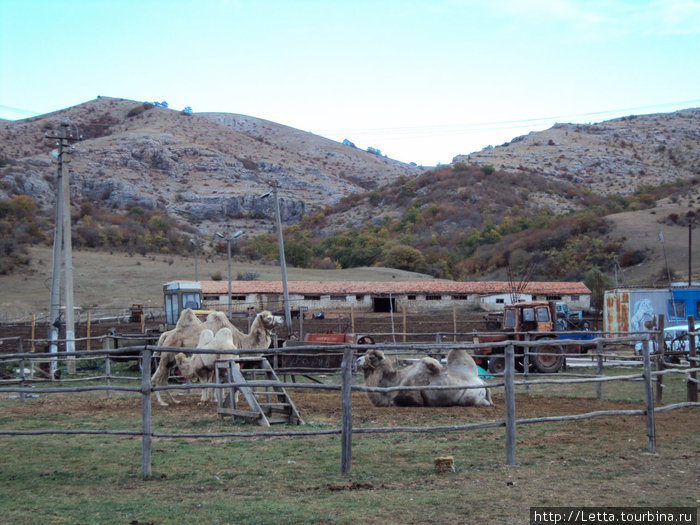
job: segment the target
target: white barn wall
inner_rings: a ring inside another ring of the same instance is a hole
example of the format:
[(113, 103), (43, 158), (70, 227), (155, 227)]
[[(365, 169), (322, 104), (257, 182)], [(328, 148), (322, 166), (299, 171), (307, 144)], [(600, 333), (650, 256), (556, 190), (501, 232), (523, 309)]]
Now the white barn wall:
[[(326, 283), (296, 282), (290, 284), (289, 296), (291, 308), (309, 311), (346, 311), (353, 309), (359, 313), (377, 311), (375, 303), (384, 307), (383, 311), (389, 311), (389, 297), (393, 300), (394, 311), (417, 312), (435, 310), (468, 310), (481, 309), (489, 311), (498, 311), (511, 302), (511, 295), (507, 283), (421, 283), (423, 289), (419, 291), (414, 283), (374, 283), (360, 282)], [(280, 283), (270, 282), (237, 282), (232, 282), (232, 309), (238, 312), (250, 309), (280, 311), (283, 307), (283, 296)], [(520, 293), (521, 300), (560, 300), (568, 303), (572, 311), (590, 309), (590, 291), (580, 283), (540, 283), (538, 293)], [(227, 308), (227, 283), (204, 281), (202, 285), (206, 307), (222, 309)], [(477, 286), (483, 291), (474, 292)], [(564, 293), (569, 290), (577, 293)]]

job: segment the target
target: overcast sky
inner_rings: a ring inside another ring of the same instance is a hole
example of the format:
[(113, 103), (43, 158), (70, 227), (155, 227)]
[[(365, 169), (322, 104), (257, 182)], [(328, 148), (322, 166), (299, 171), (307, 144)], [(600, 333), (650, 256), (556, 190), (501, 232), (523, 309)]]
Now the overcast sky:
[(80, 104), (100, 95), (144, 101), (167, 101), (170, 108), (239, 113), (274, 121), (340, 141), (347, 138), (363, 149), (372, 146), (391, 158), (428, 166), (451, 161), (455, 155), (469, 153), (560, 122), (596, 122), (625, 115), (664, 112), (700, 106), (700, 0), (267, 0), (0, 0), (0, 118), (20, 119)]

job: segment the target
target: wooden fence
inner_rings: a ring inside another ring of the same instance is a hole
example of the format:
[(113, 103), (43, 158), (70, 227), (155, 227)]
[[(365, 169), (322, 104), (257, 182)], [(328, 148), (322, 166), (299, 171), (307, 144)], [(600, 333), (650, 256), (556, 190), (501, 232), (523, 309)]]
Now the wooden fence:
[[(538, 341), (489, 343), (490, 347), (501, 346), (504, 350), (506, 368), (501, 382), (489, 383), (488, 388), (504, 387), (505, 396), (504, 420), (458, 425), (422, 427), (352, 427), (352, 413), (351, 392), (356, 391), (372, 391), (421, 390), (427, 387), (403, 387), (381, 388), (356, 385), (353, 376), (353, 366), (357, 352), (367, 350), (368, 345), (340, 345), (297, 347), (290, 349), (270, 349), (267, 353), (279, 353), (301, 350), (321, 350), (341, 352), (340, 384), (270, 382), (256, 382), (260, 386), (341, 390), (341, 429), (303, 431), (275, 431), (196, 433), (166, 433), (152, 430), (151, 399), (153, 391), (189, 389), (194, 385), (171, 385), (153, 387), (150, 380), (152, 356), (155, 351), (181, 351), (181, 348), (145, 346), (106, 350), (85, 351), (60, 354), (62, 358), (106, 358), (105, 375), (89, 378), (62, 380), (70, 382), (104, 380), (105, 384), (68, 387), (64, 386), (28, 388), (39, 381), (25, 376), (25, 364), (34, 360), (56, 359), (56, 354), (23, 353), (20, 339), (18, 353), (0, 355), (2, 361), (19, 361), (20, 375), (18, 379), (0, 381), (0, 393), (18, 393), (21, 401), (28, 395), (75, 392), (104, 391), (108, 394), (115, 391), (136, 393), (141, 396), (142, 422), (140, 431), (114, 430), (0, 430), (0, 435), (96, 434), (140, 436), (142, 441), (141, 474), (143, 478), (151, 477), (152, 438), (203, 438), (222, 437), (239, 438), (248, 437), (341, 435), (340, 469), (345, 475), (351, 471), (352, 434), (368, 433), (460, 431), (499, 427), (505, 427), (505, 460), (508, 465), (516, 464), (516, 429), (520, 425), (556, 421), (578, 420), (602, 416), (621, 415), (642, 415), (646, 417), (646, 434), (648, 450), (654, 451), (656, 446), (654, 415), (656, 411), (700, 405), (692, 400), (655, 409), (652, 380), (667, 374), (688, 374), (688, 390), (697, 389), (697, 380), (690, 375), (700, 371), (696, 357), (690, 356), (693, 366), (652, 371), (652, 358), (649, 337), (643, 342), (642, 373), (622, 376), (603, 376), (603, 361), (619, 356), (603, 352), (606, 345), (634, 344), (640, 337), (600, 338), (579, 343), (596, 346), (597, 375), (583, 377), (579, 374), (558, 374), (559, 380), (549, 376), (539, 375), (542, 379), (533, 380), (524, 375), (522, 380), (515, 380), (515, 345), (524, 346), (525, 356), (530, 348), (547, 343)], [(642, 380), (644, 384), (644, 407), (636, 410), (610, 410), (568, 415), (521, 419), (515, 418), (515, 387), (545, 384), (596, 383), (597, 396), (601, 397), (601, 385), (607, 381)], [(445, 353), (454, 348), (464, 348), (470, 351), (487, 344), (459, 343), (375, 345), (389, 353), (399, 353), (399, 348), (409, 352)], [(110, 375), (110, 360), (134, 352), (139, 352), (142, 365), (140, 378), (126, 378)], [(198, 388), (228, 388), (246, 386), (238, 383), (202, 384)], [(123, 386), (109, 384), (116, 379), (130, 379), (141, 382), (138, 386)], [(225, 353), (228, 351), (190, 350), (194, 353)], [(238, 350), (239, 354), (256, 353), (260, 350)], [(454, 389), (454, 387), (428, 387), (432, 389)]]

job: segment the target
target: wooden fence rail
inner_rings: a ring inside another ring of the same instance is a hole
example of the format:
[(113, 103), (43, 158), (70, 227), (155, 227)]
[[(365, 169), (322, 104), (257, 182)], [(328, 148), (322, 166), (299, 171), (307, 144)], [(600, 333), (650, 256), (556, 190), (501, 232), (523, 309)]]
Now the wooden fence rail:
[[(515, 345), (522, 345), (528, 348), (539, 344), (535, 341), (508, 341), (503, 343), (506, 365), (503, 382), (487, 384), (488, 388), (505, 387), (505, 414), (503, 420), (459, 425), (423, 427), (370, 427), (352, 428), (352, 391), (423, 390), (427, 387), (394, 387), (388, 388), (370, 387), (353, 384), (353, 368), (356, 352), (367, 350), (367, 345), (345, 345), (294, 347), (294, 351), (309, 349), (341, 352), (343, 356), (340, 374), (340, 386), (314, 383), (260, 382), (261, 386), (279, 386), (285, 388), (328, 389), (341, 391), (341, 428), (328, 430), (197, 433), (173, 433), (157, 432), (152, 429), (151, 396), (155, 390), (191, 389), (193, 385), (172, 385), (153, 387), (150, 382), (152, 353), (156, 351), (181, 351), (181, 348), (146, 346), (124, 348), (117, 350), (103, 350), (72, 352), (73, 356), (87, 357), (106, 356), (109, 364), (110, 358), (138, 350), (142, 365), (140, 386), (101, 385), (62, 387), (30, 388), (26, 386), (26, 377), (18, 386), (8, 387), (0, 386), (0, 393), (39, 394), (100, 391), (115, 391), (140, 393), (142, 413), (140, 431), (118, 430), (0, 430), (0, 435), (93, 434), (142, 436), (141, 474), (144, 479), (151, 477), (152, 438), (198, 438), (229, 437), (341, 435), (340, 471), (345, 474), (351, 471), (352, 434), (403, 432), (465, 431), (487, 428), (505, 427), (506, 449), (506, 465), (516, 464), (516, 431), (518, 425), (557, 421), (564, 421), (614, 415), (646, 415), (647, 446), (652, 452), (656, 446), (654, 411), (700, 405), (692, 401), (655, 409), (652, 388), (652, 377), (674, 373), (693, 374), (700, 368), (668, 369), (652, 372), (649, 339), (645, 341), (643, 348), (643, 369), (641, 373), (621, 376), (603, 376), (603, 344), (611, 341), (609, 337), (592, 341), (597, 348), (596, 357), (596, 376), (560, 379), (546, 378), (534, 380), (515, 381)], [(644, 382), (644, 408), (637, 410), (618, 410), (525, 419), (515, 418), (515, 387), (520, 385), (561, 384), (595, 382), (598, 389), (605, 381), (640, 380)], [(481, 345), (470, 343), (437, 343), (428, 345), (374, 345), (390, 353), (399, 351), (399, 346), (404, 352), (429, 351), (446, 352), (453, 348), (465, 348), (471, 351)], [(1, 360), (24, 360), (55, 358), (56, 354), (19, 353), (0, 355)], [(225, 388), (243, 386), (237, 383), (202, 384), (197, 387)], [(614, 344), (638, 341), (639, 337), (628, 338), (612, 338)], [(193, 353), (229, 353), (222, 351), (187, 349)], [(288, 349), (269, 349), (270, 353), (284, 353)], [(238, 350), (240, 354), (260, 352), (255, 350)], [(432, 389), (454, 389), (454, 387), (428, 387)], [(115, 379), (108, 374), (100, 378)], [(70, 357), (66, 352), (60, 357)]]

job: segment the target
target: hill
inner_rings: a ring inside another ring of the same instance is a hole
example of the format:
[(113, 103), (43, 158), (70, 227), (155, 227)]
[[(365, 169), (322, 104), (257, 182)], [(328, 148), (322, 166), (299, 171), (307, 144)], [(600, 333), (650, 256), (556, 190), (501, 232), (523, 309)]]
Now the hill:
[(70, 164), (72, 195), (122, 210), (135, 205), (149, 209), (160, 208), (185, 222), (198, 224), (203, 231), (214, 230), (209, 221), (217, 223), (224, 218), (238, 228), (255, 228), (257, 219), (273, 216), (273, 203), (260, 197), (274, 181), (281, 189), (281, 214), (285, 222), (293, 222), (318, 207), (336, 202), (343, 196), (368, 190), (395, 180), (398, 176), (420, 173), (421, 169), (302, 131), (252, 117), (230, 114), (199, 114), (173, 110), (151, 104), (115, 98), (101, 97), (83, 104), (53, 113), (18, 121), (0, 121), (0, 198), (22, 193), (30, 196), (44, 208), (54, 200), (50, 182), (55, 176), (55, 163), (49, 154), (57, 145), (45, 135), (59, 132), (61, 122), (69, 118), (71, 133), (81, 138), (71, 147)]
[(498, 169), (522, 174), (535, 173), (585, 186), (598, 195), (628, 195), (643, 186), (654, 186), (680, 179), (688, 181), (700, 177), (700, 107), (670, 113), (630, 116), (595, 124), (558, 124), (547, 130), (518, 137), (502, 145), (467, 155), (457, 155), (452, 163), (491, 165)]
[(700, 217), (698, 182), (700, 175), (700, 108), (665, 114), (632, 116), (592, 125), (558, 124), (545, 132), (532, 133), (495, 148), (456, 157), (451, 165), (429, 169), (405, 164), (279, 124), (241, 114), (177, 112), (155, 104), (102, 97), (78, 106), (25, 120), (0, 122), (0, 248), (15, 261), (0, 265), (0, 274), (31, 260), (17, 250), (17, 244), (49, 243), (51, 239), (55, 142), (46, 139), (69, 117), (71, 132), (81, 140), (72, 143), (70, 165), (75, 247), (177, 255), (191, 252), (190, 238), (200, 236), (206, 256), (225, 256), (226, 245), (212, 235), (224, 226), (248, 233), (236, 242), (234, 257), (273, 264), (278, 256), (274, 227), (274, 202), (261, 196), (273, 183), (279, 185), (282, 220), (285, 224), (285, 253), (291, 266), (322, 268), (386, 266), (453, 279), (504, 279), (508, 270), (520, 275), (537, 266), (533, 279), (581, 279), (594, 267), (612, 276), (620, 267), (637, 283), (657, 282), (660, 274), (658, 228), (667, 228), (667, 250), (677, 237), (679, 254), (672, 264), (680, 279), (687, 272), (681, 232)]

